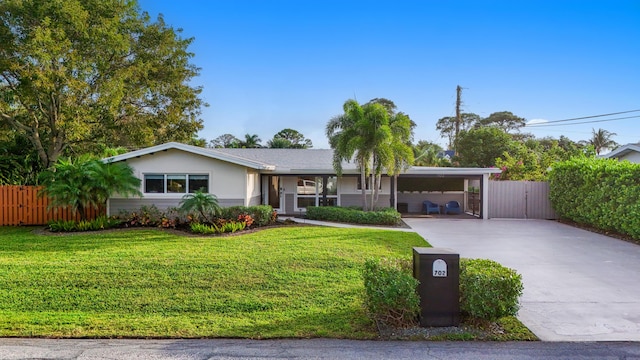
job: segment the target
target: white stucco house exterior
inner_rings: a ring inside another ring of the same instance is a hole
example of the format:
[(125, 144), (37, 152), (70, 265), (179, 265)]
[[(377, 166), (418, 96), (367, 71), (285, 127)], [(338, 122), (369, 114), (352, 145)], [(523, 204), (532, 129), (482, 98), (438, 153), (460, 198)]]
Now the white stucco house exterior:
[(617, 159), (621, 161), (627, 160), (633, 163), (640, 163), (640, 144), (628, 144), (619, 147), (612, 151), (608, 153), (603, 155), (602, 157), (607, 158), (612, 158)]
[[(303, 214), (307, 206), (357, 206), (362, 204), (360, 178), (356, 163), (343, 163), (343, 176), (337, 177), (332, 165), (333, 151), (328, 149), (212, 149), (171, 142), (134, 151), (104, 159), (105, 162), (125, 162), (133, 168), (135, 174), (141, 181), (141, 198), (127, 198), (115, 196), (108, 200), (107, 209), (108, 214), (116, 214), (121, 210), (133, 211), (143, 205), (154, 205), (161, 209), (177, 206), (184, 195), (200, 189), (216, 195), (222, 206), (269, 204), (281, 214)], [(500, 173), (498, 168), (447, 168), (413, 167), (406, 172), (396, 177), (383, 176), (377, 206), (382, 207), (391, 206), (406, 212), (421, 212), (424, 199), (441, 204), (454, 200), (465, 206), (468, 184), (479, 184), (481, 199), (488, 199), (488, 181), (491, 174)], [(481, 201), (480, 218), (489, 218), (487, 201)], [(366, 192), (371, 193), (366, 183)]]

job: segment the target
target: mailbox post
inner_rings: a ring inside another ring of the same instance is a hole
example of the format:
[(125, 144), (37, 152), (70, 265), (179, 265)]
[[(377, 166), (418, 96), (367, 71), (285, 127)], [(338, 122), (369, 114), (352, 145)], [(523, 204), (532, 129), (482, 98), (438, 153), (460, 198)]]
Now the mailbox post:
[(424, 327), (435, 327), (458, 326), (460, 321), (459, 290), (459, 254), (448, 249), (438, 248), (425, 248), (413, 247), (413, 275), (419, 282), (418, 291), (420, 298), (420, 325)]

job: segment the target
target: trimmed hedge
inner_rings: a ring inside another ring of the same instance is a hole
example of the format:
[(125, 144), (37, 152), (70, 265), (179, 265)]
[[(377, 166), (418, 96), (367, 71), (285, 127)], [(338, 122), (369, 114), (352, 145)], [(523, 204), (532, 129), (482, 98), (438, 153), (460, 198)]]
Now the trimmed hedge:
[(550, 174), (550, 199), (554, 209), (560, 217), (608, 231), (614, 231), (629, 235), (636, 239), (640, 239), (640, 164), (636, 164), (626, 161), (620, 162), (613, 159), (583, 158), (575, 158), (567, 161), (555, 164)]
[(318, 207), (312, 206), (306, 208), (306, 217), (313, 220), (330, 221), (358, 224), (387, 225), (398, 225), (401, 220), (401, 214), (392, 208), (387, 208), (377, 211), (363, 211), (358, 209), (339, 207)]
[(406, 327), (415, 325), (420, 311), (420, 300), (417, 290), (418, 282), (412, 275), (412, 261), (403, 259), (388, 259), (369, 259), (365, 261), (363, 274), (365, 291), (364, 304), (368, 314), (373, 320), (397, 327)]
[(462, 312), (474, 317), (489, 320), (495, 320), (507, 316), (515, 316), (519, 308), (519, 299), (523, 290), (522, 277), (514, 270), (503, 266), (495, 261), (484, 259), (460, 259), (460, 308)]

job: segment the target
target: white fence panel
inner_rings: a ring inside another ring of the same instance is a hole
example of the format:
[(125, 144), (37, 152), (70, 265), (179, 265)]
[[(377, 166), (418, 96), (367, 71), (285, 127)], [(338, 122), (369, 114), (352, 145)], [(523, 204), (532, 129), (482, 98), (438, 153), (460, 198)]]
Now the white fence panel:
[(489, 214), (491, 218), (507, 218), (530, 219), (555, 219), (556, 215), (551, 206), (549, 198), (549, 182), (512, 181), (489, 181)]

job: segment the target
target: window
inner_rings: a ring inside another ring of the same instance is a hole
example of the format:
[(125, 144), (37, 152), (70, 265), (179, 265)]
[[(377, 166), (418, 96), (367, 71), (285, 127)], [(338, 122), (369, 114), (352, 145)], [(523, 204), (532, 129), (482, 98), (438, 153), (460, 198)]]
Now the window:
[(309, 206), (338, 206), (337, 185), (337, 177), (323, 176), (321, 177), (298, 177), (296, 193), (296, 201), (297, 209), (303, 209)]
[[(316, 193), (316, 183), (315, 178), (311, 177), (300, 177), (298, 178), (297, 189), (297, 194), (300, 195), (315, 195)], [(321, 193), (322, 189), (320, 189)]]
[(144, 183), (145, 187), (144, 193), (164, 193), (164, 175), (145, 175)]
[(186, 175), (167, 175), (167, 193), (186, 193), (187, 188), (186, 185)]
[(193, 193), (199, 190), (201, 190), (204, 192), (208, 192), (208, 175), (190, 175), (188, 176), (189, 180), (189, 185), (188, 189), (189, 189), (188, 193)]
[(204, 192), (208, 192), (209, 184), (209, 175), (193, 174), (144, 174), (144, 193), (192, 193), (198, 190), (202, 190)]

